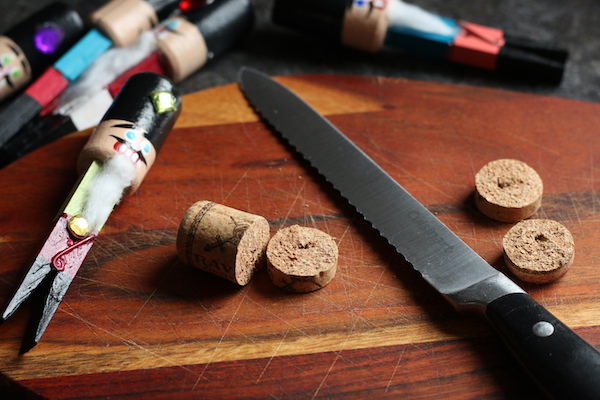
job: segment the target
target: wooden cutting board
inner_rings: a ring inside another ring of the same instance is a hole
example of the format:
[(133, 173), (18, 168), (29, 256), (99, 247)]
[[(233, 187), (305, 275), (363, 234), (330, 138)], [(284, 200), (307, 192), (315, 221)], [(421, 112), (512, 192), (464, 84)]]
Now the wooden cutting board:
[[(487, 325), (474, 317), (459, 314), (419, 278), (338, 195), (261, 122), (234, 84), (185, 96), (182, 116), (141, 188), (116, 209), (64, 299), (39, 345), (25, 355), (17, 354), (32, 306), (26, 306), (0, 327), (0, 371), (6, 377), (34, 393), (51, 398), (262, 398), (285, 399), (330, 398), (536, 398), (541, 396)], [(324, 114), (484, 258), (504, 272), (500, 240), (511, 225), (493, 222), (476, 211), (472, 201), (474, 173), (484, 164), (497, 158), (517, 158), (536, 168), (544, 182), (544, 205), (536, 216), (558, 220), (571, 230), (576, 240), (576, 260), (570, 272), (557, 283), (542, 286), (522, 285), (540, 302), (596, 347), (600, 347), (600, 207), (595, 191), (600, 182), (600, 105), (491, 89), (369, 77), (312, 75), (279, 79)], [(267, 217), (274, 232), (285, 225), (298, 224), (319, 228), (335, 237), (340, 249), (339, 270), (333, 282), (321, 291), (300, 295), (287, 294), (272, 286), (264, 269), (244, 288), (179, 263), (175, 250), (176, 229), (187, 207), (203, 198)], [(54, 215), (76, 179), (74, 161), (89, 131), (61, 139), (0, 171), (0, 302), (7, 303), (47, 232)]]

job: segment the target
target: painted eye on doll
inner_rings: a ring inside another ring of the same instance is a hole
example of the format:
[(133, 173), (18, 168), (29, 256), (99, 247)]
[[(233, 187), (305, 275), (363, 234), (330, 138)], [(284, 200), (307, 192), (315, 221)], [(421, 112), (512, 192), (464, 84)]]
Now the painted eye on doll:
[(171, 20), (166, 21), (165, 25), (167, 29), (173, 30), (177, 28), (180, 24), (179, 20), (173, 19)]
[(10, 72), (10, 76), (14, 79), (16, 79), (20, 77), (22, 73), (20, 69), (18, 68), (13, 68)]
[(12, 62), (12, 56), (9, 54), (4, 54), (0, 55), (1, 60), (3, 65), (6, 65)]
[(128, 130), (127, 132), (126, 130), (125, 137), (129, 140), (135, 140), (136, 136), (136, 133), (134, 131), (130, 130)]
[(151, 149), (151, 147), (150, 143), (147, 142), (143, 144), (142, 148), (142, 152), (145, 154), (149, 154)]

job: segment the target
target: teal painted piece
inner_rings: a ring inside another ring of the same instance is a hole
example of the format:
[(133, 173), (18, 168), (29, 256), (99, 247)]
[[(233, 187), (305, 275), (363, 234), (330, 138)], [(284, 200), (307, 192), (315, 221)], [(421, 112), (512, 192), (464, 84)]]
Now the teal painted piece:
[(101, 55), (112, 46), (112, 41), (105, 36), (96, 29), (92, 29), (54, 64), (54, 68), (58, 70), (69, 82), (73, 82)]
[(455, 38), (460, 32), (461, 28), (453, 19), (447, 18), (441, 18), (447, 25), (453, 29), (452, 35), (443, 35), (426, 32), (404, 27), (390, 26), (387, 31), (384, 43), (387, 46), (414, 54), (436, 59), (447, 59), (448, 51)]

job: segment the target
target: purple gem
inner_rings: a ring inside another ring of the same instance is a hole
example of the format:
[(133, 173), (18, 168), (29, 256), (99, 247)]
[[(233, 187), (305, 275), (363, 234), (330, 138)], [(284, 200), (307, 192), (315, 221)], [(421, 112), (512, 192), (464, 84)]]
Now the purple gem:
[(37, 30), (34, 36), (34, 42), (36, 47), (41, 53), (46, 54), (51, 54), (55, 52), (58, 48), (61, 43), (63, 37), (63, 33), (61, 29), (57, 27), (53, 26), (44, 26)]

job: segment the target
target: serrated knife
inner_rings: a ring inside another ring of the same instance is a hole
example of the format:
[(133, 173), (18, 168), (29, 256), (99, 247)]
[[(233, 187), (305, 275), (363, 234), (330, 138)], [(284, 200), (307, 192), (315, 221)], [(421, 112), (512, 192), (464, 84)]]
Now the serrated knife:
[(600, 399), (600, 353), (534, 300), (503, 274), (492, 267), (464, 243), (367, 155), (326, 119), (292, 92), (266, 75), (248, 68), (240, 70), (240, 86), (246, 97), (263, 118), (330, 182), (334, 187), (428, 282), (460, 311), (475, 310), (488, 321), (499, 334), (522, 365), (550, 397), (562, 399)]

